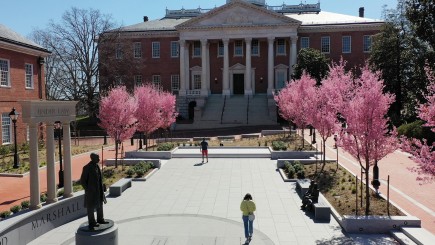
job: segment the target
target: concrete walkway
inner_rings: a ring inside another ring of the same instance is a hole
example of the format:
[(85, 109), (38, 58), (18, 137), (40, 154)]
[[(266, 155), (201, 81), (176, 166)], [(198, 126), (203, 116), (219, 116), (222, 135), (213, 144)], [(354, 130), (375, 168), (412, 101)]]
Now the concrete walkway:
[[(397, 244), (393, 239), (385, 235), (355, 236), (344, 234), (334, 218), (328, 223), (319, 223), (314, 221), (311, 215), (300, 210), (300, 198), (296, 192), (294, 183), (285, 183), (276, 170), (276, 162), (266, 158), (211, 158), (208, 163), (202, 164), (199, 156), (195, 158), (174, 158), (168, 161), (163, 161), (162, 167), (147, 182), (136, 182), (118, 198), (108, 198), (108, 203), (105, 207), (105, 217), (114, 220), (118, 225), (119, 244), (140, 244), (151, 245), (158, 244), (175, 245), (224, 244), (233, 245), (244, 244), (243, 225), (241, 220), (240, 203), (246, 193), (251, 193), (257, 206), (254, 235), (250, 244), (256, 245), (318, 244)], [(57, 228), (34, 240), (31, 244), (74, 244), (75, 232), (81, 223), (85, 222), (87, 218), (82, 218)]]

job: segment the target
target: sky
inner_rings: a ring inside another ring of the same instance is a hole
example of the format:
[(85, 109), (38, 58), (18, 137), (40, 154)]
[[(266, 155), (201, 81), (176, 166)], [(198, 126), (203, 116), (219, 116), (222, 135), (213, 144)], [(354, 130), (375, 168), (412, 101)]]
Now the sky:
[[(20, 34), (26, 37), (35, 29), (43, 29), (48, 25), (49, 21), (59, 22), (63, 13), (73, 7), (85, 9), (97, 9), (104, 14), (109, 14), (113, 17), (113, 21), (119, 25), (126, 26), (136, 24), (143, 21), (143, 16), (148, 16), (150, 20), (159, 19), (164, 17), (166, 8), (172, 10), (184, 8), (187, 9), (192, 9), (200, 7), (206, 9), (218, 7), (226, 3), (226, 0), (137, 0), (42, 0), (38, 1), (30, 0), (3, 0), (0, 6), (0, 23)], [(358, 16), (358, 11), (359, 7), (365, 7), (365, 18), (380, 19), (384, 4), (389, 8), (395, 8), (397, 4), (397, 0), (320, 0), (320, 4), (321, 10), (331, 12), (349, 15)], [(278, 6), (284, 3), (290, 5), (302, 3), (300, 0), (266, 0), (266, 3), (271, 6)], [(303, 3), (317, 3), (318, 0), (304, 0)]]

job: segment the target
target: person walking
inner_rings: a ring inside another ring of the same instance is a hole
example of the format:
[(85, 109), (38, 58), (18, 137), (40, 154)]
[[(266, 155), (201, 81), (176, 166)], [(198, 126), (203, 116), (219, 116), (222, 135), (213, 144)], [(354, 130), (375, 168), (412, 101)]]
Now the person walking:
[(249, 241), (251, 240), (253, 232), (253, 222), (255, 218), (254, 211), (256, 211), (256, 206), (254, 202), (253, 203), (251, 194), (247, 193), (244, 198), (240, 205), (240, 209), (242, 212), (242, 218), (244, 225), (245, 238)]
[[(99, 155), (95, 153), (91, 153), (90, 156), (91, 160), (88, 164), (83, 167), (82, 176), (81, 174), (80, 182), (83, 187), (85, 191), (84, 207), (88, 208), (87, 209), (88, 221), (88, 226), (90, 230), (95, 230), (95, 227), (99, 227), (100, 224), (108, 224), (109, 222), (104, 219), (103, 210), (103, 202), (107, 203), (103, 189), (102, 174), (98, 163), (100, 160)], [(94, 212), (95, 208), (97, 212), (97, 220), (95, 220)]]
[(204, 137), (201, 143), (202, 160), (202, 163), (204, 163), (204, 156), (206, 156), (207, 164), (208, 162), (208, 144), (205, 140), (205, 139)]

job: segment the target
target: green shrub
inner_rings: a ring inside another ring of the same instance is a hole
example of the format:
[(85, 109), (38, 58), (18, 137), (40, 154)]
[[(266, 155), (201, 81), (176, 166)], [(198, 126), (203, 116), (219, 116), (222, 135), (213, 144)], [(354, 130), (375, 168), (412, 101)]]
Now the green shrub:
[(64, 193), (64, 189), (60, 189), (59, 191), (58, 189), (57, 196), (59, 197), (63, 196)]
[(133, 170), (137, 177), (141, 177), (150, 169), (154, 168), (154, 164), (151, 162), (146, 162), (142, 161), (133, 166)]
[(136, 172), (132, 169), (134, 168), (129, 168), (126, 172), (126, 173), (128, 177), (132, 177), (135, 173)]
[(20, 146), (20, 151), (23, 151), (24, 153), (29, 152), (29, 143), (26, 142), (24, 143)]
[(305, 171), (303, 170), (298, 170), (296, 174), (298, 179), (304, 179), (305, 177)]
[(11, 215), (11, 211), (4, 211), (0, 213), (0, 217), (2, 218), (6, 218), (10, 216)]
[(287, 146), (285, 142), (281, 141), (273, 141), (272, 144), (272, 149), (276, 151), (283, 150), (287, 150)]
[(47, 195), (45, 193), (41, 193), (40, 196), (40, 201), (42, 202), (46, 202), (47, 199)]
[(30, 201), (28, 200), (23, 201), (21, 203), (22, 209), (28, 209), (30, 206)]
[(19, 213), (17, 212), (21, 211), (22, 208), (21, 205), (15, 205), (11, 207), (10, 210), (12, 213)]
[(6, 145), (0, 145), (0, 156), (5, 156), (10, 153), (10, 146)]
[(169, 151), (173, 149), (174, 148), (174, 144), (169, 142), (165, 142), (167, 143), (162, 143), (158, 145), (157, 150), (158, 151)]
[(397, 130), (399, 135), (399, 136), (403, 135), (409, 138), (414, 138), (422, 140), (423, 138), (427, 140), (429, 145), (431, 145), (434, 141), (435, 143), (435, 133), (431, 131), (429, 127), (422, 126), (426, 123), (425, 122), (420, 120), (410, 123), (401, 125)]
[(106, 168), (103, 170), (103, 178), (112, 178), (110, 177), (114, 176), (115, 172), (114, 169), (110, 169)]

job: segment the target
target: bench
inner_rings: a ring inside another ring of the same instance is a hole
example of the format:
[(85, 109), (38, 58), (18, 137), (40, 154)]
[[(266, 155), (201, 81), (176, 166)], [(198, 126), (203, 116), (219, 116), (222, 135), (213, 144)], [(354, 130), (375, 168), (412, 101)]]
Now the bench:
[(124, 191), (132, 185), (132, 181), (133, 180), (124, 178), (119, 180), (110, 186), (109, 191), (110, 196), (121, 196), (122, 192)]
[(320, 194), (318, 202), (313, 204), (314, 212), (315, 216), (314, 219), (317, 220), (329, 221), (330, 219), (331, 209), (328, 203), (323, 200), (324, 197), (321, 195)]
[(297, 180), (296, 183), (296, 190), (300, 197), (302, 198), (303, 196), (308, 190), (311, 180), (309, 179), (304, 179), (300, 180)]

